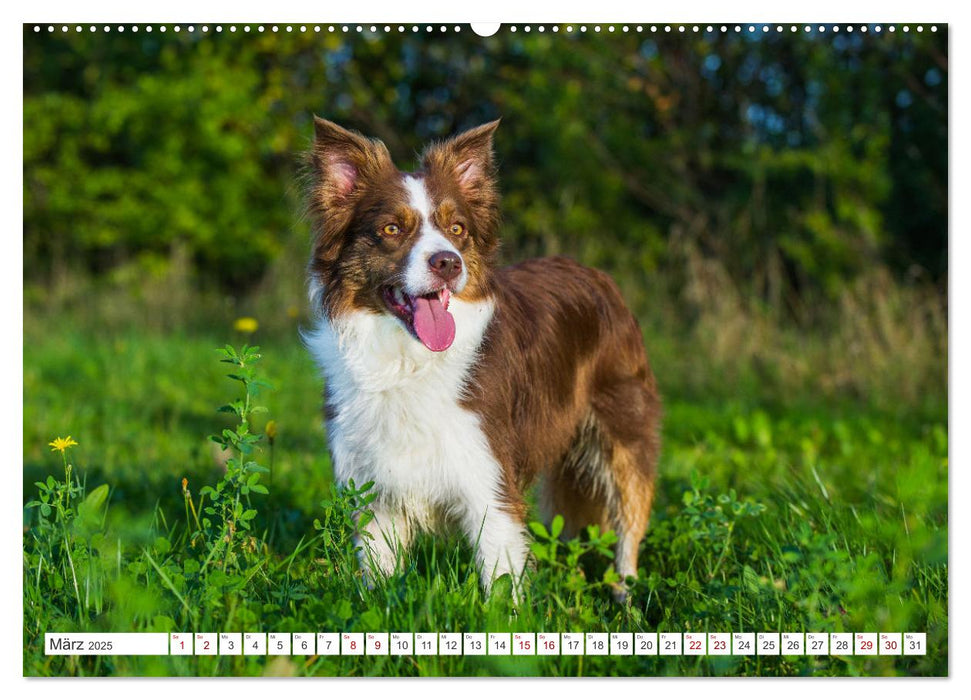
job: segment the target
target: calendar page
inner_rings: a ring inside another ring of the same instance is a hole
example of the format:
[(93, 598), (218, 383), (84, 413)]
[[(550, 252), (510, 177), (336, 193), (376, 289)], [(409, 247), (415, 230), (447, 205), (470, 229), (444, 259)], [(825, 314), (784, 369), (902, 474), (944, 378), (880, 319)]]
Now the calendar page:
[(947, 22), (876, 23), (653, 22), (645, 5), (638, 21), (511, 23), (336, 22), (322, 5), (293, 22), (27, 23), (23, 24), (23, 676), (132, 676), (938, 677), (949, 669), (948, 430), (949, 29)]

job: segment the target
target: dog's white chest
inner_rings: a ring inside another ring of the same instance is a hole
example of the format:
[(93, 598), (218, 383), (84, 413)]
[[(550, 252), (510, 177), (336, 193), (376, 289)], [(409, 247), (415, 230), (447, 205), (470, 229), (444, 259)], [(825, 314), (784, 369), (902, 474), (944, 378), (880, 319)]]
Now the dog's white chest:
[(447, 351), (434, 354), (409, 335), (393, 317), (359, 312), (334, 323), (323, 322), (305, 340), (324, 372), (333, 417), (328, 423), (328, 435), (336, 478), (343, 482), (353, 479), (357, 485), (373, 480), (379, 500), (398, 506), (415, 519), (430, 525), (444, 512), (461, 507), (463, 501), (493, 493), (498, 485), (499, 469), (480, 426), (479, 416), (461, 405), (466, 383), (493, 310), (492, 302), (468, 303), (454, 300), (450, 309), (456, 319), (456, 339)]

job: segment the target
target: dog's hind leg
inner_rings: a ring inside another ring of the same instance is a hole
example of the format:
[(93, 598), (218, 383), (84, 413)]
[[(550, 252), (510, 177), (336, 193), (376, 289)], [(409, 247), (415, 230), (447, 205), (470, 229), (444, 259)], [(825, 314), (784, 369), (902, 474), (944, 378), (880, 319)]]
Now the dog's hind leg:
[(637, 576), (638, 548), (647, 530), (654, 496), (654, 485), (660, 448), (661, 404), (648, 369), (641, 382), (631, 376), (603, 387), (594, 400), (594, 408), (603, 438), (605, 474), (601, 474), (601, 479), (612, 484), (611, 495), (607, 505), (608, 519), (618, 538), (615, 553), (615, 567), (622, 580), (615, 593), (617, 600), (624, 601), (627, 597), (625, 578)]
[(626, 368), (612, 363), (601, 368), (595, 377), (590, 410), (580, 423), (570, 448), (560, 464), (555, 466), (544, 482), (541, 501), (545, 516), (564, 515), (564, 537), (579, 535), (585, 525), (596, 524), (616, 532), (615, 568), (621, 579), (614, 596), (619, 600), (627, 600), (626, 577), (637, 577), (638, 548), (647, 530), (653, 498), (660, 444), (661, 404), (646, 359), (641, 349), (634, 354)]
[[(613, 530), (618, 538), (615, 550), (615, 569), (623, 581), (630, 576), (636, 577), (639, 545), (647, 530), (654, 491), (653, 487), (656, 453), (649, 439), (624, 444), (609, 434), (599, 419), (590, 416), (581, 426), (573, 446), (561, 465), (548, 474), (542, 483), (540, 503), (543, 515), (547, 522), (558, 513), (564, 518), (563, 538), (571, 538), (581, 534), (587, 525), (598, 525), (602, 531)], [(626, 600), (626, 586), (622, 583), (616, 586), (615, 597), (621, 601)]]
[(539, 504), (542, 519), (548, 523), (557, 515), (563, 516), (564, 526), (561, 536), (565, 539), (570, 539), (581, 534), (588, 525), (599, 525), (602, 530), (610, 527), (607, 506), (613, 498), (613, 483), (603, 478), (609, 475), (606, 465), (601, 431), (595, 418), (591, 415), (580, 426), (571, 448), (560, 464), (544, 476), (541, 482)]
[(643, 465), (650, 464), (650, 457), (641, 449), (615, 445), (611, 448), (610, 467), (611, 477), (614, 483), (614, 498), (609, 509), (610, 526), (615, 532), (618, 539), (615, 550), (615, 568), (621, 579), (621, 584), (615, 588), (615, 597), (621, 602), (626, 600), (626, 577), (636, 577), (638, 572), (638, 552), (640, 544), (648, 528), (654, 493), (653, 473), (645, 471)]

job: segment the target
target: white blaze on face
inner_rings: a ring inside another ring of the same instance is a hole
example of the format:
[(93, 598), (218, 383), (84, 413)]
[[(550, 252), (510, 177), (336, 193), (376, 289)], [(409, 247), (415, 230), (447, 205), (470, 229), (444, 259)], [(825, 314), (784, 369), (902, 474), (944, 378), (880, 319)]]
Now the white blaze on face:
[(418, 239), (409, 254), (405, 272), (405, 291), (415, 297), (442, 288), (442, 281), (432, 274), (428, 262), (429, 258), (436, 253), (446, 251), (455, 253), (462, 261), (462, 270), (455, 282), (454, 289), (456, 293), (461, 292), (467, 283), (468, 275), (464, 260), (456, 248), (432, 223), (432, 204), (423, 179), (410, 175), (405, 175), (403, 183), (409, 195), (409, 205), (419, 212), (420, 220), (418, 231)]

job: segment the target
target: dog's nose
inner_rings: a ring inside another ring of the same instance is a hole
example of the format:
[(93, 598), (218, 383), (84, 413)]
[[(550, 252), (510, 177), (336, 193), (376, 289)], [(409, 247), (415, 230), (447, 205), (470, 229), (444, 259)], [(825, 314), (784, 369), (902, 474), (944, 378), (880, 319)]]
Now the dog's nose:
[(451, 281), (457, 277), (461, 272), (462, 268), (462, 261), (459, 255), (450, 251), (441, 251), (432, 255), (428, 260), (429, 266), (434, 273), (443, 280), (447, 282)]

